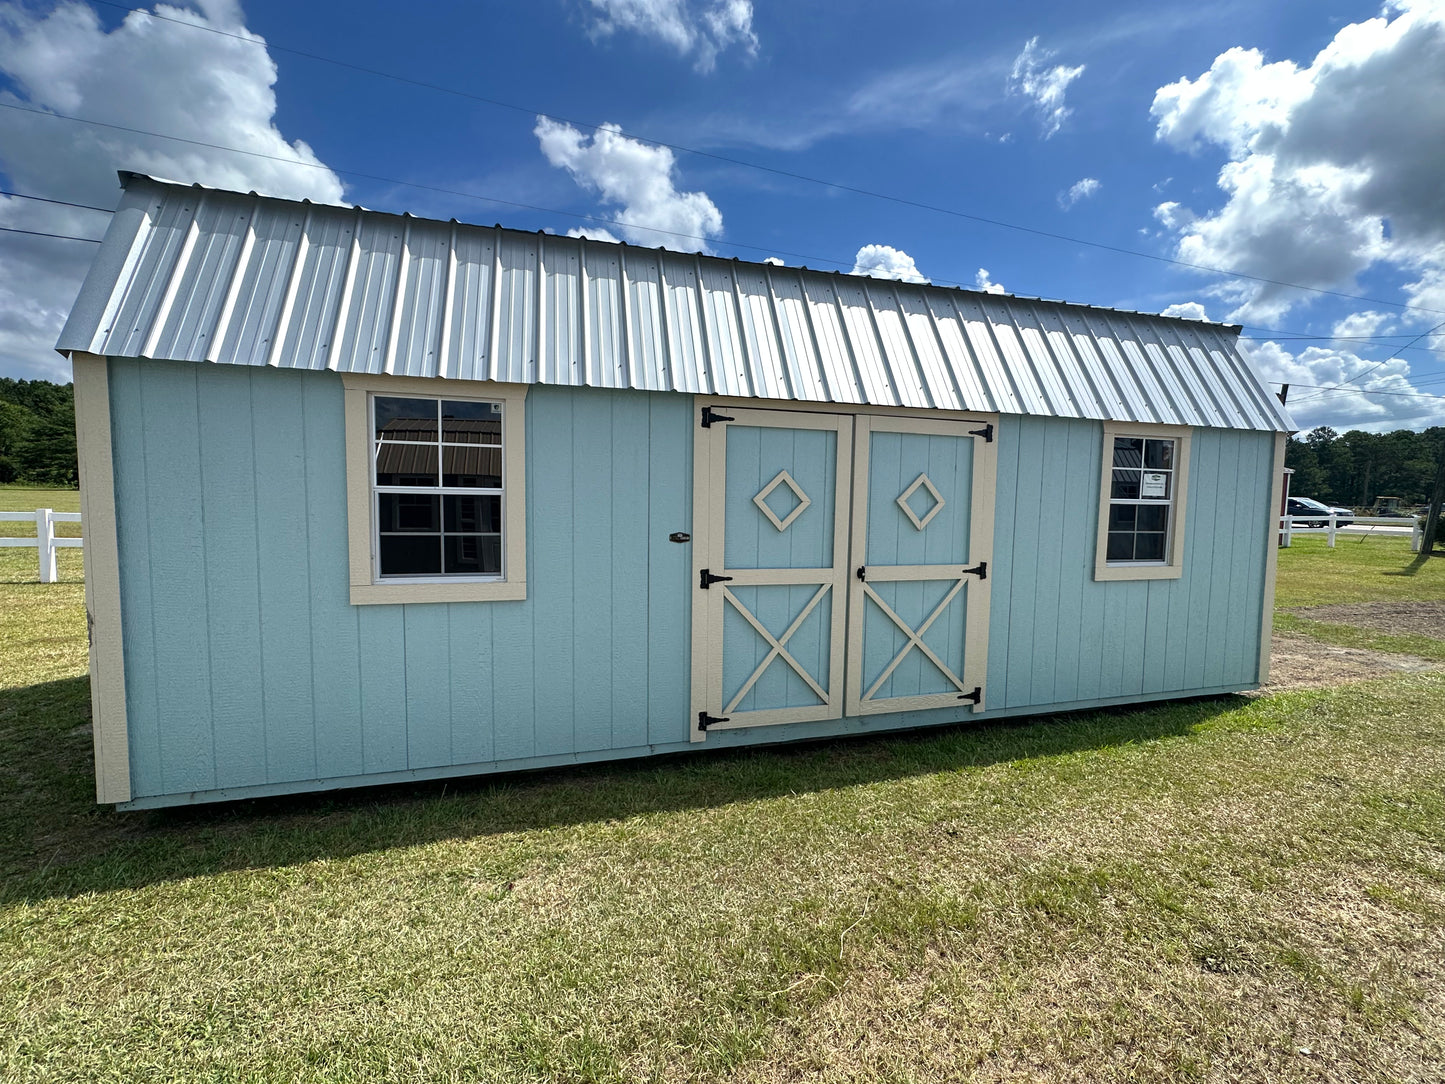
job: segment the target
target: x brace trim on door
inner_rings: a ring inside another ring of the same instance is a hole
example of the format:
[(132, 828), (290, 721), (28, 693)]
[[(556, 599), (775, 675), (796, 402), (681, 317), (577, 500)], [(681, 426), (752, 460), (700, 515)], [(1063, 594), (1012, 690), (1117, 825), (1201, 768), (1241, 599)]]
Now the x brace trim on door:
[(879, 677), (861, 698), (864, 702), (870, 700), (884, 684), (910, 651), (916, 647), (921, 652), (961, 691), (965, 690), (964, 684), (923, 641), (922, 637), (963, 588), (965, 580), (960, 578), (925, 620), (914, 630), (893, 611), (879, 596), (870, 584), (863, 581), (863, 590), (892, 622), (907, 636), (909, 641), (887, 666)]
[(730, 715), (776, 658), (781, 657), (808, 685), (824, 704), (829, 703), (829, 696), (785, 648), (786, 644), (831, 588), (831, 582), (821, 585), (816, 593), (790, 625), (780, 638), (775, 638), (730, 591), (724, 590), (724, 596), (754, 629), (761, 636), (771, 645), (771, 650), (723, 710), (723, 715)]

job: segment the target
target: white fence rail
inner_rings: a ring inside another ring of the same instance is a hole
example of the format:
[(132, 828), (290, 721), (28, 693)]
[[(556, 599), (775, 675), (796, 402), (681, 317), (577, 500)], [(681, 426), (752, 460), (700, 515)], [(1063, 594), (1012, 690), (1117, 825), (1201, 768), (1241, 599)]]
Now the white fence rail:
[(43, 508), (30, 512), (0, 512), (0, 521), (31, 521), (36, 525), (36, 537), (0, 537), (0, 548), (34, 548), (38, 550), (40, 583), (53, 583), (58, 580), (56, 553), (58, 548), (79, 548), (83, 546), (83, 537), (57, 537), (54, 526), (58, 523), (80, 523), (82, 518), (80, 513), (55, 512), (51, 509)]
[[(1298, 526), (1296, 522), (1304, 517), (1284, 515), (1280, 517), (1279, 546), (1291, 547), (1293, 534), (1311, 535), (1326, 534), (1328, 548), (1334, 548), (1338, 531), (1348, 531), (1353, 535), (1373, 534), (1400, 535), (1407, 529), (1411, 531), (1411, 551), (1419, 553), (1423, 542), (1424, 517), (1355, 517), (1343, 523), (1339, 523), (1336, 516), (1331, 515), (1323, 527)], [(1395, 528), (1379, 532), (1376, 528)]]

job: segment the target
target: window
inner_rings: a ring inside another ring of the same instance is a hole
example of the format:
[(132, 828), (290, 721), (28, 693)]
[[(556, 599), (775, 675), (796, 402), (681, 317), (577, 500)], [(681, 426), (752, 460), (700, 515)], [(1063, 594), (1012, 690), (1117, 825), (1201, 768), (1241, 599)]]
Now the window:
[(351, 599), (354, 604), (525, 598), (525, 514), (522, 430), (526, 389), (511, 386), (429, 379), (343, 376), (347, 405), (347, 454), (349, 533), (351, 548)]
[(1185, 493), (1187, 486), (1189, 429), (1182, 427), (1105, 425), (1103, 446), (1104, 468), (1102, 478), (1095, 579), (1129, 579), (1176, 578), (1182, 574)]

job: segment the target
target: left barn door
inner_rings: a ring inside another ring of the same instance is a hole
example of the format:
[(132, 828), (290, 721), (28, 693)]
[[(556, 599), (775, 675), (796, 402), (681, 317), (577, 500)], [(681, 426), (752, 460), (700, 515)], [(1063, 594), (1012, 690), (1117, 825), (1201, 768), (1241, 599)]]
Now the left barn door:
[(852, 419), (843, 415), (712, 407), (703, 409), (695, 452), (707, 470), (700, 471), (694, 518), (695, 621), (693, 643), (693, 740), (702, 740), (707, 730), (842, 718), (844, 699), (844, 653)]

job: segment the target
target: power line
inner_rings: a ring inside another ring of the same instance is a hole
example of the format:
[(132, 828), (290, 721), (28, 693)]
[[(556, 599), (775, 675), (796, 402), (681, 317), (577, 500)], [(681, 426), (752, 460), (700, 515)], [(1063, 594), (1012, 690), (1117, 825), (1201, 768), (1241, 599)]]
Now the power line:
[(113, 208), (109, 208), (83, 204), (11, 191), (0, 190), (0, 196), (23, 199), (69, 207), (97, 211), (108, 214), (113, 214)]
[(0, 231), (47, 238), (60, 239), (99, 244), (102, 239), (91, 238), (62, 234), (30, 230), (12, 227), (0, 226)]
[[(122, 125), (43, 110), (8, 102), (0, 102), (0, 107), (66, 121), (222, 151), (394, 185), (533, 211), (569, 217), (600, 225), (642, 230), (696, 241), (702, 244), (715, 243), (732, 247), (784, 255), (841, 266), (850, 266), (856, 261), (804, 254), (775, 248), (682, 233), (675, 231), (498, 198), (473, 192), (430, 185), (319, 163), (315, 163)], [(965, 285), (955, 280), (938, 279), (934, 281)]]
[[(1408, 343), (1398, 348), (1386, 358), (1368, 368), (1325, 390), (1334, 390), (1342, 388), (1377, 370), (1417, 342), (1445, 328), (1445, 320), (1434, 327), (1418, 335)], [(1304, 402), (1320, 397), (1321, 392), (1316, 395), (1305, 397)]]
[(1290, 387), (1301, 387), (1321, 390), (1317, 394), (1309, 396), (1288, 405), (1293, 406), (1301, 402), (1312, 401), (1330, 392), (1337, 392), (1367, 395), (1387, 395), (1391, 396), (1445, 400), (1445, 395), (1438, 395), (1415, 392), (1399, 392), (1373, 389), (1345, 387), (1339, 385), (1327, 386), (1304, 384), (1290, 382)]
[[(995, 227), (1194, 270), (1335, 297), (1413, 311), (1442, 312), (1400, 302), (1341, 292), (1195, 263), (974, 214), (757, 163), (625, 131), (618, 127), (618, 133), (640, 142), (833, 189)], [(268, 42), (264, 39), (182, 20), (107, 0), (93, 0), (111, 8), (137, 14), (389, 80), (533, 116), (543, 116), (595, 132), (602, 130), (603, 125), (568, 118), (513, 103)], [(473, 196), (501, 204), (556, 213), (560, 212), (507, 201)], [(383, 180), (352, 171), (336, 170), (354, 176)], [(762, 251), (763, 246), (739, 245), (734, 246)], [(852, 261), (827, 260), (842, 267)], [(960, 285), (956, 280), (938, 280)], [(583, 215), (577, 218), (600, 221)]]

